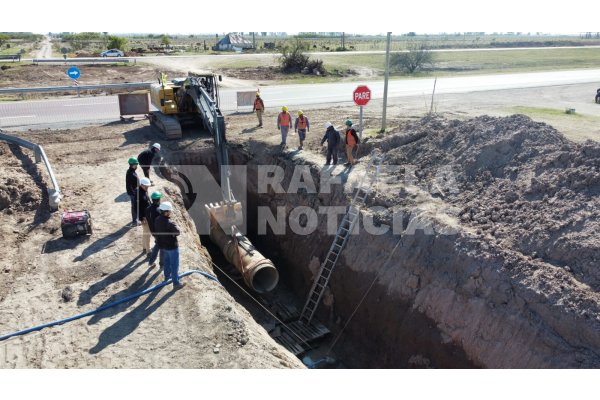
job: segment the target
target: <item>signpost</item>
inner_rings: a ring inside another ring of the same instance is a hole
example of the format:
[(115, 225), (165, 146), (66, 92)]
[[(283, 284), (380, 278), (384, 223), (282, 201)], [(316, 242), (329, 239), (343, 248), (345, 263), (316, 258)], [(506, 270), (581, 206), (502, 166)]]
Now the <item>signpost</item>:
[(362, 127), (363, 111), (363, 107), (370, 101), (371, 97), (371, 90), (365, 85), (360, 85), (353, 91), (353, 100), (356, 105), (360, 107), (359, 116), (359, 137), (362, 141)]
[(76, 66), (71, 66), (67, 71), (67, 75), (72, 79), (75, 86), (77, 86), (77, 90), (78, 96), (79, 98), (80, 92), (77, 79), (81, 76), (81, 72), (80, 71)]

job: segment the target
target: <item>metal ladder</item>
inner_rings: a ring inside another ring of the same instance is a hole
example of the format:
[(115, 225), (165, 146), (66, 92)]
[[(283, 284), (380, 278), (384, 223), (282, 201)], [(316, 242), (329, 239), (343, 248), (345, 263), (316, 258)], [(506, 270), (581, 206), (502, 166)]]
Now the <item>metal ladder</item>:
[(371, 154), (371, 158), (362, 177), (357, 185), (356, 192), (351, 203), (338, 228), (336, 235), (324, 261), (321, 265), (320, 271), (317, 277), (314, 281), (299, 319), (302, 322), (308, 325), (311, 321), (340, 255), (344, 248), (355, 225), (359, 218), (360, 210), (360, 206), (364, 204), (379, 174), (380, 168), (385, 156), (376, 149)]

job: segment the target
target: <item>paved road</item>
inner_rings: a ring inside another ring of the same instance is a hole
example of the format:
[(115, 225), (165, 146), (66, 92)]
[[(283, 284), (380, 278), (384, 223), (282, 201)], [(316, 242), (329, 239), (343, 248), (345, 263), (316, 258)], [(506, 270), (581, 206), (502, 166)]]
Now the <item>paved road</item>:
[(73, 124), (114, 121), (119, 119), (118, 96), (105, 96), (107, 97), (63, 98), (40, 101), (30, 101), (7, 103), (0, 103), (0, 128), (32, 127), (55, 126), (61, 124), (67, 127)]
[[(70, 126), (74, 124), (106, 122), (119, 120), (119, 113), (117, 96), (76, 98), (8, 103), (0, 103), (0, 128), (34, 127), (63, 125)], [(555, 86), (582, 83), (592, 83), (600, 85), (600, 69), (586, 70), (546, 72), (442, 78), (437, 79), (436, 93), (462, 93), (493, 90)], [(313, 85), (295, 85), (263, 87), (261, 92), (267, 107), (273, 109), (285, 106), (305, 106), (338, 103), (352, 103), (352, 92), (358, 84), (354, 83), (337, 83)], [(388, 94), (390, 98), (417, 96), (430, 98), (435, 80), (431, 78), (390, 81)], [(245, 90), (254, 91), (253, 87), (226, 89), (221, 90), (221, 107), (224, 113), (236, 111), (236, 92)], [(383, 95), (383, 81), (367, 83), (373, 93), (373, 99), (381, 99)]]

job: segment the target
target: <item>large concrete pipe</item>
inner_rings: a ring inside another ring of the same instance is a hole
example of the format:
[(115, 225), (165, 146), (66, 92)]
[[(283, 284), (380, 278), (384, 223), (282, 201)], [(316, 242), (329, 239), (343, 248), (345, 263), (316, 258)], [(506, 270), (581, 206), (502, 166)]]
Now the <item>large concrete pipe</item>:
[(271, 260), (266, 258), (254, 248), (251, 242), (234, 227), (233, 230), (233, 236), (225, 234), (223, 230), (219, 224), (211, 220), (210, 239), (220, 248), (226, 259), (240, 271), (246, 284), (255, 291), (259, 293), (269, 292), (275, 288), (278, 282), (279, 276), (278, 272)]

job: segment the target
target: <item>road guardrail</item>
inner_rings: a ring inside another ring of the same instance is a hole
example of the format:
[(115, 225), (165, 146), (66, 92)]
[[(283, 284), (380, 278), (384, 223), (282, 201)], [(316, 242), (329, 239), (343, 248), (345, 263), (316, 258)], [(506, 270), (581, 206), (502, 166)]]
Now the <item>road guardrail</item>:
[(82, 57), (80, 58), (36, 58), (32, 59), (32, 64), (47, 63), (62, 63), (71, 65), (76, 64), (84, 64), (107, 63), (128, 63), (131, 61), (127, 58), (117, 57), (98, 57), (100, 58), (92, 57)]
[(144, 89), (149, 89), (151, 84), (155, 82), (136, 82), (132, 83), (107, 84), (95, 85), (62, 86), (44, 87), (16, 88), (0, 88), (0, 95), (5, 94), (39, 93), (73, 91), (77, 92), (87, 90), (100, 90), (123, 89), (129, 90)]

